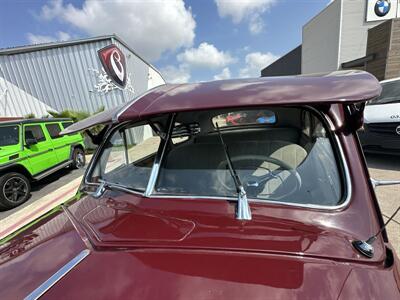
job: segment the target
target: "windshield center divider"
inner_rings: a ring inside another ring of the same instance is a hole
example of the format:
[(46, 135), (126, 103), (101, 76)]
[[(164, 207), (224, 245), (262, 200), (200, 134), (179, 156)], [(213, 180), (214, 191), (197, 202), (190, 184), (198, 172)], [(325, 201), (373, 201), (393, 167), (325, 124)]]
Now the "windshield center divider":
[(144, 195), (146, 197), (150, 197), (152, 194), (154, 190), (156, 182), (157, 182), (159, 171), (163, 157), (164, 157), (169, 142), (171, 138), (175, 122), (176, 115), (174, 112), (169, 118), (168, 123), (168, 127), (167, 131), (166, 138), (161, 140), (158, 152), (157, 152), (150, 176)]

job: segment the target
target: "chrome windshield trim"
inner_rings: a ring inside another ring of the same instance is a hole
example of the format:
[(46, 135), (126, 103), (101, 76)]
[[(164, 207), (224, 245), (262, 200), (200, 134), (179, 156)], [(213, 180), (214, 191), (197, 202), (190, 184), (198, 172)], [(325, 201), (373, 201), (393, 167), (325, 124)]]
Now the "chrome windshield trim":
[[(337, 205), (335, 209), (342, 209), (346, 207), (347, 207), (350, 202), (352, 194), (352, 186), (350, 174), (346, 157), (344, 153), (342, 145), (338, 136), (336, 132), (334, 131), (333, 130), (332, 135), (333, 137), (337, 148), (339, 153), (339, 158), (341, 162), (337, 161), (336, 164), (341, 163), (342, 165), (345, 178), (345, 186), (341, 187), (345, 190), (346, 194), (345, 200), (339, 205)], [(324, 122), (326, 122), (329, 127), (334, 128), (334, 126), (330, 118), (324, 114), (320, 112), (314, 108), (309, 106), (306, 106), (316, 114), (319, 115)]]
[[(343, 187), (346, 193), (344, 200), (341, 204), (333, 206), (318, 205), (312, 204), (291, 203), (287, 202), (283, 202), (271, 200), (266, 200), (250, 198), (247, 200), (252, 203), (269, 204), (274, 204), (288, 206), (293, 207), (313, 209), (321, 210), (330, 211), (340, 210), (348, 206), (350, 202), (352, 193), (352, 188), (349, 170), (346, 158), (341, 144), (338, 136), (334, 131), (332, 134), (335, 143), (338, 150), (338, 156), (341, 161), (345, 178), (345, 187)], [(206, 196), (186, 195), (188, 196), (174, 195), (158, 194), (153, 194), (148, 197), (151, 198), (160, 198), (169, 199), (173, 198), (177, 199), (204, 200), (206, 199), (211, 200), (237, 201), (237, 197)], [(326, 124), (325, 125), (331, 126), (333, 125), (329, 118), (312, 107), (305, 106), (321, 117)]]
[[(315, 209), (319, 210), (332, 211), (344, 209), (350, 202), (352, 194), (352, 187), (349, 170), (346, 157), (343, 150), (340, 140), (336, 132), (332, 132), (331, 136), (338, 151), (338, 157), (341, 161), (343, 171), (345, 179), (343, 189), (346, 193), (344, 200), (341, 204), (333, 206), (329, 206), (310, 204), (290, 203), (271, 200), (265, 200), (250, 198), (247, 200), (252, 203), (273, 204), (302, 208)], [(237, 201), (236, 197), (213, 196), (179, 195), (153, 194), (154, 188), (149, 196), (144, 193), (127, 189), (125, 191), (132, 194), (149, 198), (160, 198), (169, 199), (173, 198), (177, 199), (204, 200), (210, 200)], [(119, 125), (113, 130), (109, 132), (93, 158), (85, 174), (84, 179), (86, 185), (97, 186), (100, 184), (87, 181), (87, 176), (91, 171), (98, 157), (102, 151), (103, 146), (113, 132), (127, 123)], [(322, 113), (311, 106), (304, 105), (309, 109), (319, 116), (328, 128), (334, 128), (333, 123), (327, 115)], [(339, 161), (336, 162), (339, 166)]]
[[(324, 210), (328, 211), (341, 209), (344, 205), (342, 204), (335, 206), (327, 206), (311, 204), (303, 204), (297, 203), (285, 202), (270, 200), (265, 200), (252, 198), (248, 198), (249, 203), (269, 204), (273, 204), (301, 208), (307, 208), (311, 209)], [(156, 199), (175, 199), (182, 200), (186, 199), (193, 200), (207, 200), (228, 201), (237, 202), (237, 197), (230, 197), (208, 196), (183, 196), (177, 195), (179, 196), (168, 195), (162, 194), (164, 195), (156, 195), (152, 194), (149, 198)]]
[(169, 119), (167, 133), (165, 139), (161, 139), (161, 143), (154, 162), (153, 165), (144, 196), (147, 197), (151, 196), (154, 190), (157, 180), (159, 172), (159, 170), (169, 142), (171, 137), (175, 122), (176, 115), (174, 112)]
[(97, 162), (99, 157), (103, 152), (105, 145), (108, 141), (111, 135), (113, 134), (122, 127), (130, 123), (128, 122), (124, 122), (119, 124), (110, 130), (108, 130), (104, 137), (102, 141), (95, 152), (87, 168), (83, 177), (83, 181), (85, 185), (96, 186), (100, 185), (100, 183), (96, 183), (88, 181), (88, 177), (92, 172)]
[(28, 300), (33, 300), (38, 299), (45, 293), (60, 280), (77, 265), (90, 254), (90, 250), (86, 249), (85, 249), (61, 268), (48, 279), (32, 292), (27, 296), (23, 299)]

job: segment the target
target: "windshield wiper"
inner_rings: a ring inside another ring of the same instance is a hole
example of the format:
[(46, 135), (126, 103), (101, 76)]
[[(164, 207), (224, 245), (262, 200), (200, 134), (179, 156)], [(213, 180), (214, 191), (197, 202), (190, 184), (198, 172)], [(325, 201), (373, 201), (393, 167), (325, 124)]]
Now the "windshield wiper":
[(99, 180), (100, 182), (100, 183), (96, 190), (92, 195), (95, 198), (100, 198), (104, 193), (107, 189), (114, 189), (125, 192), (132, 192), (132, 189), (129, 187), (115, 183), (109, 182), (103, 180)]
[(251, 220), (252, 218), (251, 211), (249, 206), (246, 192), (240, 179), (234, 167), (228, 151), (228, 148), (224, 141), (217, 122), (216, 122), (216, 127), (221, 143), (223, 147), (229, 170), (234, 182), (238, 196), (238, 204), (236, 210), (236, 219), (241, 220)]

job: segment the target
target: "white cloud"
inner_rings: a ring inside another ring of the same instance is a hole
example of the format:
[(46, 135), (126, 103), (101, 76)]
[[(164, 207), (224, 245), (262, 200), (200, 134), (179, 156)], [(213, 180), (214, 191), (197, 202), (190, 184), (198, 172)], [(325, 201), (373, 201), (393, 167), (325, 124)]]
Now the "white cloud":
[(248, 22), (249, 31), (253, 34), (260, 33), (264, 27), (264, 23), (262, 18), (262, 14), (268, 10), (269, 10), (272, 5), (275, 4), (276, 0), (214, 0), (217, 6), (218, 12), (221, 17), (230, 17), (235, 24), (237, 24), (244, 21)]
[(36, 35), (32, 33), (28, 33), (27, 36), (28, 41), (32, 44), (51, 43), (49, 42), (60, 41), (67, 41), (71, 39), (71, 38), (70, 34), (67, 33), (62, 31), (58, 31), (56, 34), (56, 36), (42, 35)]
[(269, 65), (277, 59), (280, 57), (269, 52), (265, 53), (258, 52), (254, 52), (252, 53), (247, 54), (245, 58), (246, 66), (239, 71), (240, 77), (259, 77), (262, 69)]
[(54, 1), (50, 1), (48, 5), (44, 5), (41, 10), (41, 13), (39, 17), (45, 20), (52, 20), (52, 19), (57, 17), (62, 14), (64, 9), (62, 0), (52, 0)]
[(100, 35), (116, 33), (140, 54), (150, 60), (156, 60), (166, 51), (174, 51), (182, 47), (190, 47), (194, 41), (196, 24), (190, 8), (186, 8), (183, 0), (134, 1), (113, 0), (115, 1), (87, 0), (79, 8), (71, 4), (63, 4), (62, 0), (53, 0), (48, 4), (43, 6), (39, 17), (43, 20), (51, 20), (56, 18), (61, 21), (66, 22), (91, 35)]
[(191, 68), (205, 68), (212, 69), (221, 68), (226, 66), (236, 61), (228, 52), (221, 51), (217, 49), (214, 45), (203, 42), (197, 48), (193, 48), (187, 49), (183, 52), (177, 55), (177, 59), (181, 64), (186, 65)]
[(214, 80), (218, 80), (229, 79), (231, 78), (231, 73), (229, 68), (228, 67), (224, 68), (221, 72), (221, 73), (214, 75)]
[(191, 76), (189, 71), (186, 67), (181, 65), (177, 67), (170, 65), (161, 69), (160, 71), (163, 76), (168, 83), (184, 83), (188, 82)]
[(262, 31), (264, 27), (264, 23), (262, 19), (259, 15), (255, 15), (250, 19), (248, 27), (251, 34), (255, 34), (254, 35), (259, 33), (262, 32)]

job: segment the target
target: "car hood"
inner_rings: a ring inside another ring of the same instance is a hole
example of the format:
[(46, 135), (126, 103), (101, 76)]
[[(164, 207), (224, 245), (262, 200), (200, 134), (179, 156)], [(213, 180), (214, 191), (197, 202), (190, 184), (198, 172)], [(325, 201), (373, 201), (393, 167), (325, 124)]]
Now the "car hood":
[[(122, 251), (90, 251), (86, 257), (71, 269), (62, 279), (55, 277), (52, 287), (44, 293), (41, 299), (121, 299), (232, 299), (356, 299), (360, 297), (382, 299), (396, 299), (400, 296), (393, 269), (386, 270), (378, 267), (365, 267), (352, 264), (327, 260), (282, 255), (225, 251), (185, 250), (179, 249), (135, 249)], [(22, 253), (15, 259), (0, 266), (0, 277), (2, 284), (0, 291), (0, 299), (22, 299), (36, 290), (49, 278), (79, 255), (82, 250), (71, 246), (75, 237), (67, 233), (59, 239), (59, 244), (43, 245), (44, 249)], [(385, 289), (373, 289), (372, 286), (385, 286)]]
[[(55, 299), (59, 298), (78, 299), (96, 296), (96, 299), (221, 299), (265, 299), (265, 295), (275, 298), (314, 298), (337, 299), (352, 269), (365, 267), (373, 271), (381, 266), (383, 257), (380, 240), (377, 240), (375, 258), (371, 260), (363, 259), (352, 249), (348, 233), (304, 223), (282, 218), (282, 212), (269, 207), (267, 211), (252, 203), (253, 223), (241, 223), (234, 219), (234, 206), (226, 201), (186, 201), (170, 199), (129, 198), (129, 202), (124, 200), (127, 195), (107, 191), (104, 198), (100, 200), (87, 196), (68, 208), (75, 218), (69, 219), (67, 214), (59, 211), (36, 223), (0, 247), (0, 299), (20, 299), (25, 297), (73, 260), (83, 251), (89, 249), (90, 253), (65, 276), (43, 295), (43, 299)], [(302, 219), (312, 219), (317, 224), (317, 220), (303, 211)], [(361, 280), (356, 275), (354, 280)]]
[(400, 103), (394, 103), (392, 104), (369, 105), (368, 104), (365, 108), (364, 113), (364, 122), (368, 124), (371, 123), (383, 123), (396, 122), (400, 122)]
[(323, 299), (337, 299), (340, 291), (352, 267), (344, 265), (336, 265), (332, 263), (268, 255), (247, 254), (230, 252), (183, 251), (174, 250), (166, 251), (147, 250), (145, 251), (103, 252), (94, 252), (88, 255), (78, 266), (46, 293), (44, 299), (88, 299), (94, 296), (98, 299), (246, 299), (265, 299), (267, 294), (269, 299)]

